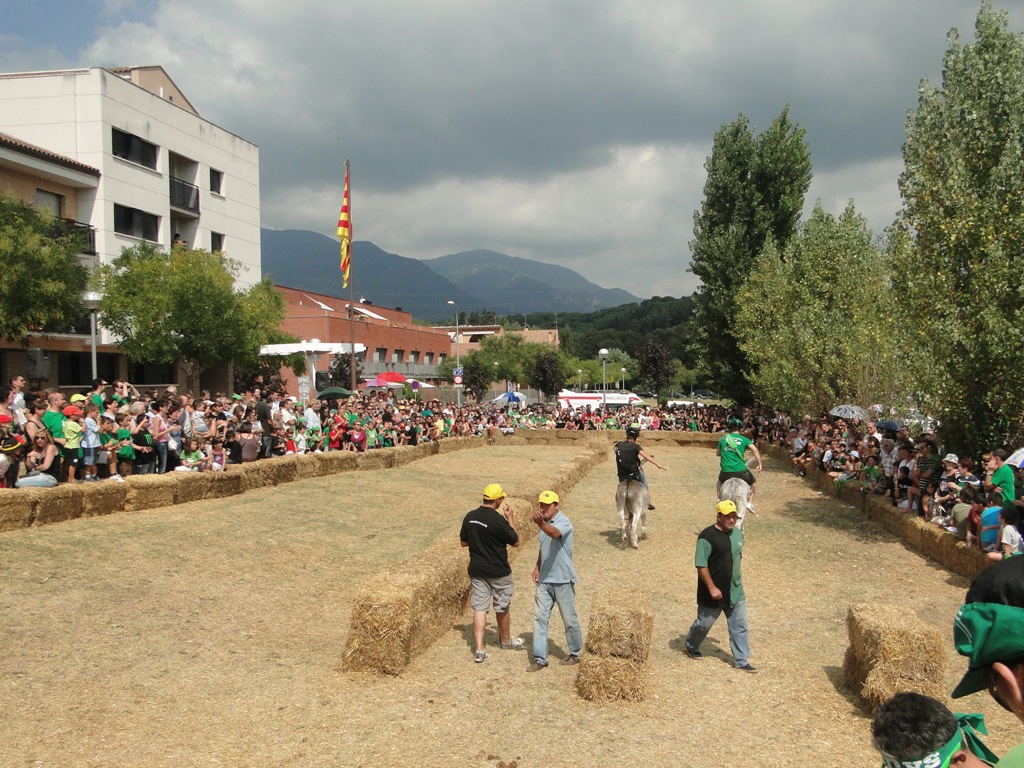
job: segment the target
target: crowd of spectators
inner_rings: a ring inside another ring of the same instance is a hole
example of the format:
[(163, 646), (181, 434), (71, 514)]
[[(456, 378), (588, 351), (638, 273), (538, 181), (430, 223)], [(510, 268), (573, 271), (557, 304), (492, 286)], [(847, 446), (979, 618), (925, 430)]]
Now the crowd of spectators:
[(970, 459), (940, 453), (937, 438), (928, 430), (912, 438), (909, 428), (881, 429), (876, 422), (826, 418), (794, 420), (788, 414), (757, 407), (735, 411), (720, 405), (696, 403), (672, 407), (562, 408), (541, 403), (520, 407), (490, 403), (459, 406), (436, 398), (405, 399), (394, 389), (371, 389), (348, 398), (302, 401), (285, 393), (256, 389), (233, 394), (219, 393), (179, 394), (176, 387), (141, 391), (127, 382), (96, 379), (91, 387), (66, 398), (60, 390), (26, 394), (24, 376), (14, 376), (7, 387), (0, 387), (0, 487), (46, 487), (68, 482), (116, 481), (133, 474), (220, 471), (226, 466), (290, 455), (338, 450), (359, 452), (437, 441), (456, 436), (489, 439), (518, 430), (620, 430), (635, 424), (643, 430), (717, 433), (723, 431), (729, 418), (740, 417), (748, 438), (781, 446), (790, 453), (794, 471), (803, 475), (813, 466), (834, 478), (837, 488), (851, 483), (865, 494), (879, 494), (955, 532), (970, 544), (984, 547), (996, 557), (1024, 550), (1018, 527), (1021, 504), (1021, 473), (1005, 462), (1007, 454), (998, 448), (985, 455), (978, 469)]
[(914, 511), (922, 518), (945, 528), (972, 546), (980, 546), (993, 560), (1021, 554), (1024, 548), (1019, 530), (1021, 510), (1024, 506), (1024, 478), (1019, 467), (1007, 463), (1008, 454), (1003, 448), (994, 448), (982, 456), (978, 465), (970, 458), (941, 452), (938, 439), (932, 430), (925, 430), (913, 437), (906, 425), (896, 429), (879, 428), (876, 421), (859, 422), (840, 419), (817, 421), (806, 419), (777, 436), (778, 443), (789, 450), (794, 471), (803, 476), (812, 466), (834, 478), (837, 489), (851, 483), (864, 494), (876, 494), (888, 498), (892, 505)]

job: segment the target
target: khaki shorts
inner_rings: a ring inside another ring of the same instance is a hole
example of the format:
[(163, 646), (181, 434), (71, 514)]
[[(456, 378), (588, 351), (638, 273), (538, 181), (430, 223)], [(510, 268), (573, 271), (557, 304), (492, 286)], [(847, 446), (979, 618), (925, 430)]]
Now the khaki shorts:
[(513, 577), (509, 575), (495, 579), (484, 579), (471, 577), (471, 605), (473, 610), (486, 612), (490, 609), (492, 601), (495, 613), (508, 613), (514, 587)]

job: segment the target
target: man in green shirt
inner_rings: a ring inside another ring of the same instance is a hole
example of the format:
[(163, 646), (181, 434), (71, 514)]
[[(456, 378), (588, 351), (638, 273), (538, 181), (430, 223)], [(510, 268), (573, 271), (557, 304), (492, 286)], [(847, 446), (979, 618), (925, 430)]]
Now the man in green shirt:
[(749, 633), (745, 595), (742, 583), (741, 564), (743, 545), (742, 529), (737, 525), (738, 517), (735, 503), (730, 500), (719, 501), (716, 507), (717, 516), (716, 523), (703, 530), (698, 537), (695, 560), (698, 577), (697, 590), (697, 617), (686, 636), (685, 647), (687, 655), (693, 659), (703, 658), (699, 647), (722, 612), (726, 613), (731, 648), (736, 669), (755, 674), (758, 670), (749, 663)]
[[(956, 651), (968, 659), (969, 670), (951, 694), (953, 699), (986, 690), (998, 704), (1012, 713), (1024, 723), (1024, 557), (1013, 557), (994, 563), (974, 579), (953, 624), (953, 637)], [(1024, 744), (1020, 744), (998, 761), (999, 768), (1024, 768)]]
[(720, 497), (722, 483), (729, 479), (736, 478), (744, 480), (750, 487), (749, 497), (746, 506), (749, 511), (754, 512), (753, 502), (756, 489), (756, 479), (746, 465), (745, 454), (750, 449), (757, 461), (756, 472), (762, 471), (762, 460), (756, 445), (748, 438), (739, 431), (742, 426), (742, 421), (734, 418), (728, 421), (729, 432), (721, 438), (715, 454), (720, 457), (720, 472), (716, 488), (716, 494)]
[(1012, 467), (1004, 462), (1008, 456), (1002, 448), (991, 451), (988, 464), (989, 474), (984, 483), (986, 490), (998, 489), (1001, 493), (1004, 506), (1013, 505), (1016, 495)]

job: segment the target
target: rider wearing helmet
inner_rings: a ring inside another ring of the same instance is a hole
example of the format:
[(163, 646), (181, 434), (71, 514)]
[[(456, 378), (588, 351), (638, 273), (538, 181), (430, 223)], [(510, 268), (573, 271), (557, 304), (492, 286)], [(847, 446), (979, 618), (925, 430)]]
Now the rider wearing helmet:
[[(614, 450), (616, 461), (616, 467), (619, 481), (630, 479), (641, 481), (649, 491), (649, 487), (641, 466), (641, 460), (649, 461), (655, 466), (663, 470), (667, 469), (640, 447), (637, 442), (640, 432), (639, 424), (629, 424), (625, 431), (627, 440), (615, 443)], [(648, 510), (654, 510), (655, 506), (649, 503)]]

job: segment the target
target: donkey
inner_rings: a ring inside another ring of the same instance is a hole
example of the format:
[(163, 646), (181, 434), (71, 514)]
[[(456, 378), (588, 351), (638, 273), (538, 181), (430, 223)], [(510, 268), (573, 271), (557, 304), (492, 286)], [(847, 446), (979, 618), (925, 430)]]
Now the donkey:
[(750, 487), (744, 480), (737, 478), (730, 478), (722, 483), (719, 493), (719, 501), (726, 500), (730, 500), (735, 503), (737, 511), (737, 526), (742, 528), (747, 509)]
[(620, 521), (622, 541), (624, 545), (628, 541), (630, 546), (634, 549), (638, 548), (638, 538), (643, 539), (647, 538), (646, 525), (646, 513), (649, 502), (649, 492), (643, 483), (638, 480), (627, 478), (619, 482), (616, 493), (616, 503)]

